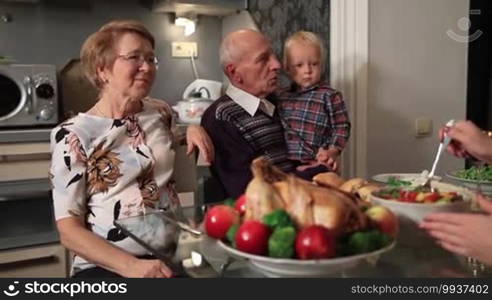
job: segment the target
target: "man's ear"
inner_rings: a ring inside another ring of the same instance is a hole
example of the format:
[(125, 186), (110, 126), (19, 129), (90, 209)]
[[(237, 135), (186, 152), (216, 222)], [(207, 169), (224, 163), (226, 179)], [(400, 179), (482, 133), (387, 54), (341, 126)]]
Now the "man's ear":
[(230, 63), (225, 66), (225, 70), (226, 74), (232, 83), (240, 83), (242, 82), (242, 78), (238, 72), (236, 66), (232, 63)]

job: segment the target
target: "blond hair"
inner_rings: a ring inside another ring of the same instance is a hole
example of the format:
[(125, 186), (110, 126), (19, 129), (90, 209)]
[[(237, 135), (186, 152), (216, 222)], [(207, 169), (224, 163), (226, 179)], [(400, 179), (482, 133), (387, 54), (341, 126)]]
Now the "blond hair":
[(153, 35), (140, 22), (132, 20), (115, 20), (104, 25), (97, 31), (87, 38), (82, 46), (80, 54), (82, 65), (85, 75), (92, 84), (98, 89), (102, 88), (103, 83), (98, 75), (98, 68), (111, 67), (116, 59), (115, 46), (123, 34), (134, 33), (139, 35), (150, 42), (153, 50), (155, 46), (155, 41)]
[(322, 72), (324, 71), (325, 67), (326, 55), (326, 51), (322, 41), (320, 37), (313, 32), (305, 31), (298, 31), (290, 36), (284, 43), (283, 56), (283, 62), (284, 68), (288, 68), (289, 59), (288, 57), (289, 51), (293, 44), (297, 44), (308, 45), (316, 47), (319, 49), (320, 57), (320, 64)]

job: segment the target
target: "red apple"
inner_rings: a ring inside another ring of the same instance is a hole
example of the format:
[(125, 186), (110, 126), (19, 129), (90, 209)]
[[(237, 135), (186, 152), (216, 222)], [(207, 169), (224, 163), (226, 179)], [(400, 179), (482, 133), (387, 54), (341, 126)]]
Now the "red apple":
[(242, 217), (245, 213), (246, 209), (246, 196), (247, 195), (243, 194), (236, 200), (235, 207), (235, 208), (239, 213)]
[(382, 232), (385, 233), (394, 238), (396, 237), (399, 231), (399, 222), (397, 216), (389, 209), (383, 206), (377, 205), (371, 207), (365, 212), (368, 217), (376, 224), (378, 229)]
[(334, 257), (336, 254), (336, 240), (334, 235), (331, 231), (326, 228), (322, 226), (316, 225), (312, 225), (301, 230), (298, 234), (296, 238), (295, 245), (296, 252), (298, 257), (303, 260), (308, 259), (318, 259)]
[(267, 253), (268, 245), (268, 240), (271, 233), (269, 227), (260, 222), (253, 220), (249, 220), (244, 222), (239, 228), (236, 234), (235, 240), (237, 249), (249, 253), (259, 255), (264, 255)]
[(227, 232), (232, 225), (239, 223), (239, 216), (235, 209), (229, 206), (225, 205), (216, 205), (208, 210), (205, 216), (205, 230), (209, 236), (218, 239), (222, 239), (226, 236)]

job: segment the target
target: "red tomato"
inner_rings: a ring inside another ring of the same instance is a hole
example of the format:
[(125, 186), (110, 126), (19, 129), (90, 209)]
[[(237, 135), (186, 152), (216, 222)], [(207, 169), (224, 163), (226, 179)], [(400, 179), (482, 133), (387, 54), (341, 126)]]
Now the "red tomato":
[(241, 216), (245, 214), (246, 208), (246, 196), (247, 195), (243, 194), (236, 200), (235, 207), (235, 209), (238, 211)]
[(400, 193), (400, 197), (399, 197), (398, 201), (402, 202), (406, 202), (407, 194), (406, 194), (407, 192), (403, 190), (400, 190), (399, 195)]
[(418, 194), (418, 192), (412, 191), (400, 191), (400, 197), (399, 201), (404, 202), (416, 202), (416, 198)]
[(322, 226), (316, 225), (312, 225), (301, 230), (298, 234), (296, 238), (295, 245), (297, 256), (301, 259), (318, 259), (334, 257), (336, 254), (336, 240), (333, 234), (329, 230)]
[(418, 194), (418, 192), (412, 191), (411, 190), (408, 194), (408, 202), (416, 202), (416, 198)]
[(269, 227), (260, 222), (252, 220), (244, 222), (239, 228), (236, 234), (235, 240), (237, 249), (249, 253), (259, 255), (264, 255), (267, 253), (268, 245), (268, 240), (270, 235), (270, 231)]
[(424, 198), (424, 202), (427, 203), (433, 203), (437, 201), (437, 200), (441, 198), (441, 195), (439, 193), (435, 192), (432, 192), (434, 193), (428, 195)]
[(235, 209), (229, 206), (225, 205), (216, 205), (208, 210), (205, 216), (205, 230), (209, 236), (218, 239), (222, 239), (226, 236), (227, 232), (232, 225), (239, 223), (239, 218), (238, 214)]

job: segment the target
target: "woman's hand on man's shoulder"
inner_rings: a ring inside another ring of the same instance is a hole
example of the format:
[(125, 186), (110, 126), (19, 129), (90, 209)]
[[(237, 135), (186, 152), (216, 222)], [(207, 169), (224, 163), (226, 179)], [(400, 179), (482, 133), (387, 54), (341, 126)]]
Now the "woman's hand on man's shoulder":
[(203, 156), (206, 162), (210, 164), (213, 162), (214, 156), (214, 147), (212, 141), (207, 133), (203, 127), (198, 125), (189, 125), (187, 128), (186, 136), (187, 150), (187, 154), (190, 155), (197, 146), (199, 151)]

